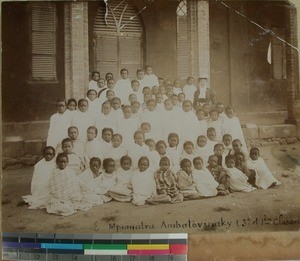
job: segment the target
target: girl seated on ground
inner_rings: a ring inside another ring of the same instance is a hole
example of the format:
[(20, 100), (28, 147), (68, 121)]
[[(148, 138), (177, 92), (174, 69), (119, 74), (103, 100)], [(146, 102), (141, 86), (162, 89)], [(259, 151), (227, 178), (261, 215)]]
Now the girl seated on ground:
[(247, 162), (247, 165), (249, 169), (253, 169), (256, 173), (255, 184), (258, 188), (267, 189), (267, 188), (275, 186), (281, 184), (278, 180), (274, 178), (272, 174), (262, 158), (260, 156), (259, 149), (257, 148), (251, 148), (250, 153), (250, 157)]
[(22, 197), (25, 202), (29, 204), (29, 209), (35, 209), (44, 208), (49, 195), (48, 183), (53, 170), (56, 166), (55, 159), (54, 160), (55, 153), (55, 149), (50, 146), (46, 146), (43, 151), (43, 157), (40, 161), (35, 164), (34, 169), (33, 175), (31, 183), (31, 195), (24, 196)]

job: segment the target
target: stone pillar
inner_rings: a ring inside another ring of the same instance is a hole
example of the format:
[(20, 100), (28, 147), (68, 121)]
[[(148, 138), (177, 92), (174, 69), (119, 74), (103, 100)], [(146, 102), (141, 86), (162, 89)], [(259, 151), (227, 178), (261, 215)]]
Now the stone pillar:
[(209, 30), (209, 2), (201, 0), (202, 1), (190, 0), (188, 3), (188, 19), (190, 35), (190, 47), (191, 75), (197, 78), (200, 77), (204, 77), (208, 78), (208, 85), (209, 87), (210, 71), (210, 53)]
[(88, 36), (88, 2), (73, 2), (71, 3), (65, 3), (65, 9), (64, 11), (65, 17), (65, 83), (66, 97), (67, 99), (72, 97), (78, 99), (84, 97), (88, 88), (89, 76), (89, 63)]
[[(297, 50), (287, 45), (286, 48), (287, 70), (287, 76), (288, 84), (287, 95), (288, 99), (287, 104), (287, 114), (288, 112), (286, 123), (296, 123), (297, 120), (300, 121), (300, 114), (299, 79), (299, 73), (298, 54)], [(296, 47), (298, 46), (297, 31), (297, 13), (295, 8), (290, 5), (286, 9), (286, 19), (287, 29), (286, 38), (287, 42)]]

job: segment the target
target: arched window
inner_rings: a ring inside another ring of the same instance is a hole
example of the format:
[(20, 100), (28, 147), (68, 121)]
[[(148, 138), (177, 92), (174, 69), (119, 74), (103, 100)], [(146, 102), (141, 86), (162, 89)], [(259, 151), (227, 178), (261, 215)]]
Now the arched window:
[(108, 72), (112, 72), (115, 78), (119, 78), (119, 72), (121, 68), (126, 68), (129, 70), (130, 76), (134, 75), (137, 69), (142, 68), (143, 64), (142, 37), (142, 29), (141, 20), (137, 10), (128, 0), (121, 1), (119, 0), (108, 0), (107, 2), (101, 1), (101, 5), (94, 20), (94, 33), (95, 55), (95, 68), (103, 75)]
[(189, 49), (188, 28), (188, 27), (187, 4), (185, 0), (180, 2), (177, 8), (177, 69), (178, 77), (181, 79), (185, 79), (190, 75), (189, 64)]

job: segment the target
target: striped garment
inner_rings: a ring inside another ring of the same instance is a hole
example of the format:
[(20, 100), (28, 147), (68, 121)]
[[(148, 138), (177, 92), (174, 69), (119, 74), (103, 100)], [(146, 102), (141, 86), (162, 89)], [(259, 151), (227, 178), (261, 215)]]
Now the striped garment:
[(154, 174), (154, 178), (156, 183), (156, 190), (158, 195), (162, 194), (166, 194), (172, 197), (172, 198), (176, 196), (178, 194), (178, 190), (176, 186), (176, 182), (174, 176), (174, 175), (170, 169), (167, 170), (163, 172), (163, 171), (159, 169), (157, 170), (156, 170)]

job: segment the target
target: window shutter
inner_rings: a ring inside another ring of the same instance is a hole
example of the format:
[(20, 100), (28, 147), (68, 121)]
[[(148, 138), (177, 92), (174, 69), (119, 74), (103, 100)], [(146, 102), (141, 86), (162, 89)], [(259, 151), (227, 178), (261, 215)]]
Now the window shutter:
[(54, 3), (48, 3), (45, 2), (41, 3), (32, 3), (31, 30), (31, 77), (33, 81), (52, 81), (57, 79), (56, 58), (56, 9)]

